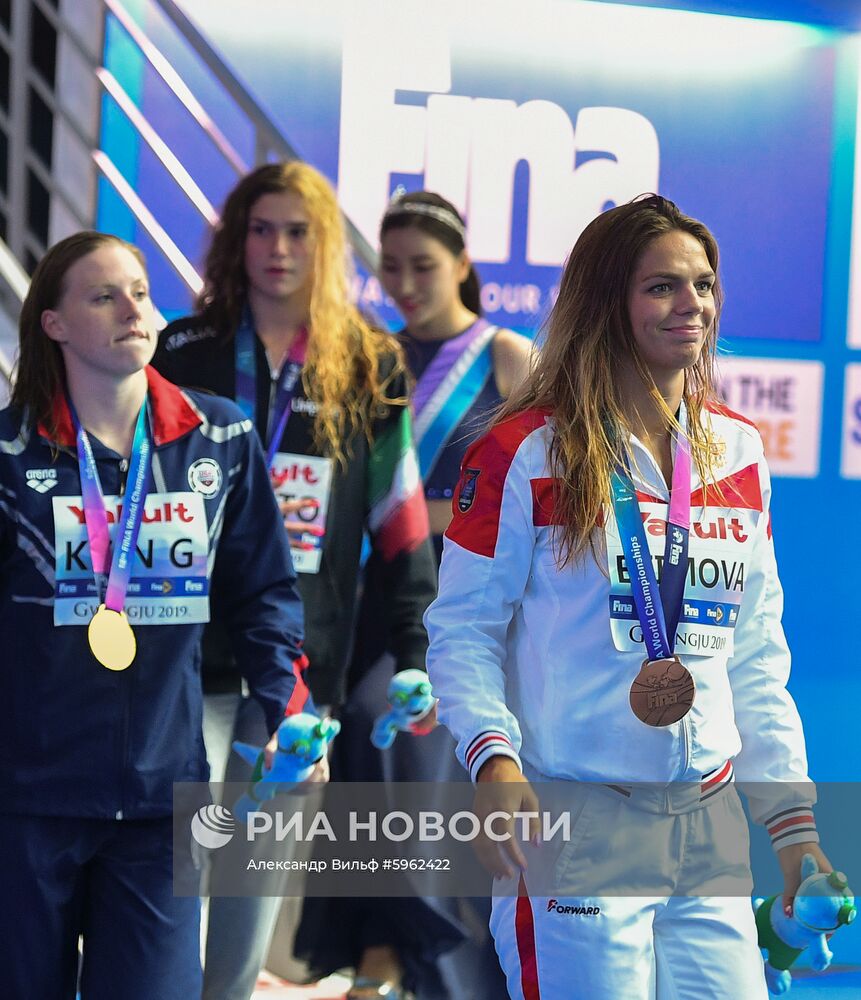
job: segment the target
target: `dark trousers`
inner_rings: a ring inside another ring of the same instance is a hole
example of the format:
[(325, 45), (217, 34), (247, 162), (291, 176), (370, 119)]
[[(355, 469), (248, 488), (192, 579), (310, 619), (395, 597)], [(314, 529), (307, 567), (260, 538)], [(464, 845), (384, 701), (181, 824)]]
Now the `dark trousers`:
[(201, 995), (201, 971), (199, 957), (199, 899), (173, 897), (172, 820), (111, 820), (0, 815), (0, 885), (3, 897), (0, 909), (0, 997), (8, 1000), (74, 1000), (78, 977), (78, 938), (84, 936), (80, 984), (82, 1000), (195, 1000)]

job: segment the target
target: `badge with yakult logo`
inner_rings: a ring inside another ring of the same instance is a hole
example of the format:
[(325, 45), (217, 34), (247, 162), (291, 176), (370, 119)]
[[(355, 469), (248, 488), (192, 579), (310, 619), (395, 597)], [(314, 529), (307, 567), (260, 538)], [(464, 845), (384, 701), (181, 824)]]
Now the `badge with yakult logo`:
[(287, 501), (300, 501), (304, 504), (287, 518), (303, 528), (300, 539), (292, 544), (291, 551), (295, 570), (299, 573), (318, 573), (321, 564), (332, 478), (332, 460), (324, 457), (300, 455), (278, 452), (273, 458), (270, 471), (273, 486), (277, 499)]
[(466, 513), (471, 507), (475, 498), (477, 487), (477, 479), (480, 474), (481, 469), (471, 468), (467, 468), (464, 470), (458, 497), (458, 510), (462, 513)]
[(203, 458), (194, 462), (188, 469), (188, 482), (191, 489), (208, 499), (214, 497), (219, 492), (222, 482), (222, 474), (220, 466), (215, 460), (208, 458)]
[[(733, 652), (733, 634), (743, 599), (748, 565), (759, 513), (753, 510), (707, 506), (692, 509), (687, 568), (683, 602), (676, 635), (676, 653), (693, 656), (731, 656)], [(644, 648), (643, 636), (632, 594), (631, 577), (619, 535), (615, 516), (611, 509), (604, 525), (610, 580), (609, 610), (611, 631), (615, 647), (620, 650), (642, 653)], [(640, 500), (640, 510), (656, 576), (659, 584), (663, 569), (666, 533), (670, 532), (670, 545), (666, 551), (670, 562), (678, 561), (681, 548), (677, 526), (667, 523), (667, 504)]]
[[(151, 493), (146, 497), (138, 540), (134, 550), (125, 606), (128, 619), (134, 626), (204, 623), (209, 620), (209, 582), (207, 574), (209, 548), (208, 525), (203, 498), (198, 492)], [(54, 625), (87, 625), (101, 602), (95, 584), (89, 539), (82, 499), (76, 496), (52, 496), (55, 539), (55, 580)], [(107, 495), (104, 499), (110, 538), (114, 539), (122, 523), (122, 498)]]

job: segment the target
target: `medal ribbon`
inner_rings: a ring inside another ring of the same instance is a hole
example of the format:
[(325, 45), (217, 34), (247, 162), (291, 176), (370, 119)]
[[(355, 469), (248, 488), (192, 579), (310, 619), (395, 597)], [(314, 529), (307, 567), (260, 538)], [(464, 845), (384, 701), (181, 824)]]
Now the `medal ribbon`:
[(627, 469), (618, 466), (612, 476), (612, 495), (614, 512), (631, 580), (632, 594), (650, 662), (673, 656), (677, 626), (681, 613), (688, 566), (691, 496), (691, 457), (689, 441), (685, 435), (676, 435), (674, 463), (661, 582), (658, 587), (634, 484)]
[(110, 538), (103, 493), (91, 444), (70, 400), (69, 406), (76, 433), (77, 450), (86, 528), (89, 541), (94, 575), (100, 597), (104, 589), (104, 604), (107, 609), (118, 612), (122, 610), (131, 576), (133, 557), (141, 526), (150, 467), (152, 447), (148, 431), (146, 400), (142, 406), (136, 422), (126, 490), (123, 500), (121, 521), (117, 528), (117, 534), (109, 569)]
[[(303, 327), (298, 331), (283, 363), (277, 381), (275, 397), (269, 416), (266, 455), (267, 469), (271, 468), (288, 423), (301, 372), (306, 356), (308, 336), (307, 330)], [(254, 422), (256, 413), (257, 362), (255, 338), (250, 311), (246, 305), (235, 339), (235, 366), (236, 402), (247, 418)]]

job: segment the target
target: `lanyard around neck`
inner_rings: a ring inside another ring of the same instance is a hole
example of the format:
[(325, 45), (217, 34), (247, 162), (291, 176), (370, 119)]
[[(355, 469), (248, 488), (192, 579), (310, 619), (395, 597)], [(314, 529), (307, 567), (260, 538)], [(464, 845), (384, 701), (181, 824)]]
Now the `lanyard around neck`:
[(611, 479), (613, 507), (631, 581), (632, 594), (649, 660), (660, 660), (672, 657), (678, 623), (681, 613), (688, 566), (691, 496), (691, 456), (689, 440), (684, 433), (674, 436), (675, 446), (674, 464), (660, 586), (658, 586), (634, 485), (629, 470), (617, 465)]
[(119, 612), (123, 608), (131, 576), (134, 553), (141, 526), (150, 468), (152, 447), (148, 427), (146, 398), (136, 420), (126, 489), (122, 505), (122, 513), (109, 566), (110, 539), (103, 492), (90, 440), (70, 400), (69, 407), (76, 433), (76, 442), (86, 528), (89, 542), (93, 571), (99, 596), (104, 590), (104, 606), (110, 610)]
[[(279, 372), (274, 403), (268, 423), (269, 430), (265, 441), (267, 468), (271, 468), (288, 423), (307, 351), (308, 333), (304, 327), (297, 332)], [(236, 402), (247, 418), (254, 422), (256, 414), (256, 397), (258, 381), (256, 339), (250, 310), (246, 305), (235, 339)]]

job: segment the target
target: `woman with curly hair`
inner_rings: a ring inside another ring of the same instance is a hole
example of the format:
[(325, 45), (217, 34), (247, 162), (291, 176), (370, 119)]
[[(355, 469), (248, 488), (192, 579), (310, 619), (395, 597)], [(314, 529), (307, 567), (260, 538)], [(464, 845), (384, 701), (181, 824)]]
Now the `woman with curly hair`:
[[(265, 164), (243, 178), (228, 196), (206, 260), (205, 281), (195, 316), (176, 321), (163, 332), (155, 364), (170, 380), (233, 397), (258, 430), (284, 516), (305, 609), (305, 651), (311, 666), (306, 676), (316, 703), (338, 709), (347, 698), (347, 666), (352, 639), (363, 532), (367, 532), (383, 569), (380, 582), (391, 617), (396, 669), (423, 668), (427, 637), (420, 619), (436, 588), (426, 509), (414, 450), (402, 353), (389, 335), (371, 327), (348, 299), (348, 251), (342, 218), (331, 185), (305, 162)], [(212, 899), (203, 996), (247, 1000), (265, 955), (277, 912), (277, 899)], [(204, 639), (204, 681), (208, 692), (210, 761), (219, 776), (217, 742), (219, 729), (225, 757), (231, 734), (254, 743), (247, 729), (255, 706), (239, 697), (239, 677), (216, 621)], [(244, 779), (239, 760), (231, 759), (226, 775), (231, 781)]]

